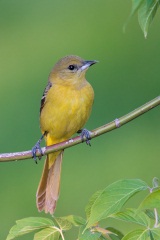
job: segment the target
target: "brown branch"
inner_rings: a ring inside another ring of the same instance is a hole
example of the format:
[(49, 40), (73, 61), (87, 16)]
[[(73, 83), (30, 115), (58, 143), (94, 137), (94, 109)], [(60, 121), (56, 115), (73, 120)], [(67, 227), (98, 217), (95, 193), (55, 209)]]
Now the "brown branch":
[[(160, 96), (159, 96), (154, 99), (140, 107), (129, 113), (105, 125), (93, 130), (90, 135), (91, 139), (120, 127), (125, 124), (129, 122), (157, 106), (160, 105)], [(67, 148), (68, 148), (83, 142), (85, 139), (82, 142), (81, 135), (76, 137), (68, 140), (51, 146), (42, 148), (43, 155), (47, 155), (49, 153)], [(6, 153), (0, 154), (0, 162), (6, 162), (10, 161), (23, 160), (27, 159), (32, 158), (32, 154), (31, 150), (27, 151), (11, 153)], [(37, 157), (41, 156), (41, 154), (38, 150), (36, 155)]]

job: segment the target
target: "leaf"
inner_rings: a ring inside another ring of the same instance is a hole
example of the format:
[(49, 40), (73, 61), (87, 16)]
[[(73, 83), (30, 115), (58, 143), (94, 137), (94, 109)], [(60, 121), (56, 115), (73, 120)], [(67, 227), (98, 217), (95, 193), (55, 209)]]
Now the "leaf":
[(154, 188), (158, 188), (159, 186), (159, 179), (156, 177), (154, 177), (152, 181), (153, 187)]
[[(147, 209), (146, 208), (145, 212), (148, 217), (155, 220), (155, 212), (153, 210)], [(160, 222), (160, 216), (158, 216), (158, 222)]]
[(62, 218), (65, 219), (75, 226), (79, 226), (84, 225), (86, 224), (86, 220), (81, 217), (73, 215), (70, 215)]
[(123, 233), (118, 230), (112, 227), (108, 227), (105, 229), (107, 229), (116, 234), (117, 235), (110, 235), (110, 238), (113, 240), (117, 240), (122, 239), (124, 235), (122, 234)]
[(64, 231), (71, 229), (72, 227), (71, 221), (70, 223), (67, 219), (66, 219), (62, 217), (63, 218), (54, 218), (61, 230), (66, 230)]
[(103, 191), (98, 192), (98, 193), (93, 195), (93, 196), (89, 202), (87, 208), (86, 206), (88, 218), (88, 223), (86, 227), (86, 229), (90, 227), (97, 222), (103, 219), (108, 217), (112, 214), (117, 212), (120, 211), (121, 207), (126, 203), (128, 199), (136, 193), (140, 191), (145, 190), (148, 188), (147, 184), (141, 180), (137, 179), (128, 179), (124, 180), (121, 180), (114, 183), (105, 188)]
[(38, 232), (34, 235), (34, 240), (58, 240), (60, 235), (60, 232), (54, 227), (49, 227), (51, 228), (46, 228)]
[(144, 0), (132, 0), (132, 7), (131, 12), (126, 22), (123, 27), (124, 32), (126, 28), (126, 27), (133, 16), (138, 10), (141, 5), (142, 4)]
[(141, 5), (144, 1), (145, 0), (132, 0), (132, 8), (130, 16), (131, 17), (135, 14), (140, 7)]
[(137, 209), (127, 209), (127, 210), (116, 213), (111, 216), (112, 217), (116, 219), (128, 222), (132, 222), (138, 224), (148, 227), (150, 224), (150, 220), (147, 215), (143, 212), (137, 212)]
[(16, 225), (15, 225), (11, 228), (8, 237), (7, 235), (7, 240), (10, 240), (15, 238), (16, 237), (29, 233), (38, 229), (45, 228), (45, 227), (54, 226), (54, 225), (53, 221), (47, 218), (31, 217), (27, 218), (26, 218), (19, 220), (16, 221)]
[(143, 209), (151, 209), (155, 208), (160, 209), (160, 190), (157, 190), (151, 193), (143, 200), (138, 209), (142, 210)]
[(118, 236), (111, 235), (110, 238), (110, 240), (120, 240), (123, 239), (118, 237)]
[(122, 238), (122, 240), (150, 240), (148, 233), (148, 229), (146, 230), (138, 229), (136, 230), (135, 230), (129, 233)]
[(88, 229), (84, 231), (84, 227), (80, 227), (79, 235), (78, 236), (78, 240), (99, 240), (99, 238), (101, 235), (101, 233), (97, 232), (93, 232), (89, 230), (91, 229)]
[(144, 34), (145, 38), (147, 37), (149, 25), (150, 25), (154, 17), (159, 6), (159, 0), (145, 0), (141, 5), (138, 11), (138, 18), (140, 26)]
[(88, 203), (85, 209), (87, 220), (89, 218), (91, 214), (91, 210), (92, 206), (100, 195), (102, 194), (103, 190), (98, 190), (100, 191), (95, 192), (92, 196), (89, 201), (89, 205)]
[(112, 240), (111, 239), (110, 235), (111, 236), (112, 235), (117, 236), (117, 234), (113, 232), (112, 232), (108, 229), (102, 228), (98, 226), (96, 226), (92, 228), (91, 231), (92, 232), (97, 232), (101, 233), (102, 236), (106, 239)]
[(157, 240), (155, 239), (160, 239), (160, 228), (154, 228), (152, 230), (151, 228), (151, 232), (153, 237), (153, 239)]

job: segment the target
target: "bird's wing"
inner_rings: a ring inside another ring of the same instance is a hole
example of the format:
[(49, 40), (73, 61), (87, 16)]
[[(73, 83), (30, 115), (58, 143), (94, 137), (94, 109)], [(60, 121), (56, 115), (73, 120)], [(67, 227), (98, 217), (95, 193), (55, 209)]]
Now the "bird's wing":
[(41, 99), (40, 110), (40, 114), (45, 104), (45, 102), (46, 96), (49, 90), (52, 86), (52, 83), (50, 82), (49, 81), (43, 93), (43, 95)]

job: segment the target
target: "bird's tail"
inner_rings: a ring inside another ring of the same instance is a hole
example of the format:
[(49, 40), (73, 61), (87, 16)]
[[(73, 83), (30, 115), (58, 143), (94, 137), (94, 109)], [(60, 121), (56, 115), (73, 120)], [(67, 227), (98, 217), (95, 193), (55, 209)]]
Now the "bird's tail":
[(59, 152), (57, 152), (49, 154), (46, 159), (45, 162), (43, 171), (42, 175), (37, 191), (36, 198), (36, 202), (38, 210), (40, 211), (44, 210), (46, 214), (47, 213), (53, 214), (56, 207), (56, 203), (58, 199), (59, 195), (60, 182), (61, 170), (62, 159), (63, 155), (63, 151)]

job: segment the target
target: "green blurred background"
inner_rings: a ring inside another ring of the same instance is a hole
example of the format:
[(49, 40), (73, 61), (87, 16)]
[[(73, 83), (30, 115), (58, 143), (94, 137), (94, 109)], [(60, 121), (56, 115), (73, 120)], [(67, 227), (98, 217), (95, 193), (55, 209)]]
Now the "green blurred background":
[[(1, 111), (0, 126), (0, 153), (28, 150), (32, 147), (41, 135), (39, 127), (39, 113), (40, 101), (51, 68), (58, 59), (69, 54), (79, 55), (87, 60), (99, 60), (98, 64), (94, 65), (87, 73), (87, 78), (91, 83), (95, 91), (95, 101), (91, 117), (86, 126), (89, 129), (94, 129), (119, 117), (131, 111), (159, 95), (160, 83), (160, 35), (159, 26), (160, 16), (156, 16), (150, 29), (148, 38), (145, 40), (137, 21), (137, 15), (130, 22), (124, 34), (122, 29), (131, 9), (131, 1), (123, 0), (105, 0), (99, 1), (93, 0), (83, 1), (67, 0), (69, 1), (49, 0), (45, 1), (39, 0), (16, 0), (12, 1), (6, 0), (0, 0), (0, 107)], [(105, 187), (109, 184), (123, 178), (141, 178), (150, 184), (154, 176), (160, 177), (160, 152), (159, 148), (160, 138), (160, 109), (156, 108), (121, 128), (92, 140), (92, 148), (82, 144), (65, 151), (63, 165), (60, 197), (56, 211), (55, 216), (64, 216), (70, 214), (85, 216), (84, 208), (92, 194), (96, 191)], [(43, 213), (38, 213), (35, 204), (35, 195), (43, 166), (44, 158), (36, 165), (33, 160), (4, 163), (0, 163), (0, 239), (5, 239), (11, 226), (19, 219), (31, 216), (48, 216)], [(68, 239), (77, 239), (74, 231), (68, 235)], [(138, 206), (138, 199), (132, 205)], [(29, 239), (28, 235), (19, 239)]]

